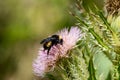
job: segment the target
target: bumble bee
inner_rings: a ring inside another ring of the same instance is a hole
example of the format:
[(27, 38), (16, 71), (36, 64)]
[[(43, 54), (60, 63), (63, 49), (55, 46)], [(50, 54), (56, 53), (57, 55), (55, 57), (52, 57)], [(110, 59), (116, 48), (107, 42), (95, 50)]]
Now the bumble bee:
[(39, 43), (44, 45), (43, 46), (44, 50), (47, 50), (47, 54), (49, 54), (49, 52), (52, 46), (59, 44), (63, 45), (61, 44), (63, 44), (63, 40), (61, 36), (57, 35), (52, 35), (52, 36), (42, 40), (42, 41)]

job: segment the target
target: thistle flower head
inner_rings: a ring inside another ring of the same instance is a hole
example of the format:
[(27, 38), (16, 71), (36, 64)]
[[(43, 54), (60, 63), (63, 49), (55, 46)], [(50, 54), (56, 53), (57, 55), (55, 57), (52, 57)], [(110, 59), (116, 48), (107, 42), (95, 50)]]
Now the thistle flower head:
[(107, 12), (110, 14), (114, 14), (112, 15), (117, 14), (118, 14), (120, 9), (120, 0), (107, 0), (106, 5)]
[(46, 49), (44, 52), (43, 48), (40, 48), (39, 52), (37, 57), (33, 63), (33, 70), (35, 75), (38, 76), (45, 76), (43, 75), (47, 72), (51, 72), (49, 71), (53, 70), (56, 65), (56, 63), (59, 59), (67, 56), (68, 55), (67, 52), (73, 48), (78, 40), (82, 37), (82, 35), (80, 29), (77, 27), (73, 27), (69, 30), (66, 28), (55, 34), (57, 34), (61, 36), (63, 40), (63, 45), (58, 44), (54, 46), (50, 49), (49, 53), (48, 55)]

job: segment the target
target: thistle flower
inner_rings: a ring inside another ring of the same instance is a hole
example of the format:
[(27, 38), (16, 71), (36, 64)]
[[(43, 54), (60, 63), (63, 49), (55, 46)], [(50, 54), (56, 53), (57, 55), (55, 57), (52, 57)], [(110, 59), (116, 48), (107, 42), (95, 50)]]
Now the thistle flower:
[(115, 15), (119, 13), (120, 7), (120, 0), (107, 0), (106, 5), (107, 12), (110, 14), (114, 14), (112, 15), (116, 14)]
[(41, 76), (43, 77), (47, 71), (48, 72), (49, 72), (55, 69), (53, 68), (56, 66), (56, 62), (60, 59), (64, 57), (67, 57), (68, 55), (68, 51), (72, 49), (75, 45), (76, 43), (82, 36), (80, 29), (77, 27), (73, 27), (69, 30), (66, 28), (57, 33), (57, 34), (61, 36), (63, 40), (63, 45), (57, 44), (57, 45), (52, 47), (49, 52), (49, 54), (47, 54), (47, 50), (45, 51), (44, 52), (43, 48), (40, 48), (39, 52), (37, 57), (33, 63), (33, 70), (35, 75), (37, 76)]

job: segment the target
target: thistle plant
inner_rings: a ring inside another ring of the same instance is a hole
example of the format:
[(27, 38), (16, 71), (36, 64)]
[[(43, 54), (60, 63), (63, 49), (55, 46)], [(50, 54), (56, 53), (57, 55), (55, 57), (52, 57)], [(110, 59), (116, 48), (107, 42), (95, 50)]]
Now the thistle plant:
[(63, 45), (59, 45), (53, 46), (51, 50), (49, 55), (47, 55), (47, 51), (43, 51), (43, 47), (42, 49), (41, 47), (37, 57), (33, 63), (33, 69), (35, 76), (46, 78), (50, 80), (120, 80), (120, 22), (119, 10), (120, 8), (120, 1), (118, 0), (107, 0), (105, 6), (106, 11), (102, 10), (99, 9), (92, 0), (89, 1), (89, 4), (86, 3), (86, 0), (77, 0), (71, 12), (69, 13), (78, 21), (76, 24), (77, 27), (71, 27), (69, 30), (68, 28), (64, 29), (57, 33), (55, 33), (61, 36), (62, 36), (64, 42)]
[(43, 48), (42, 49), (41, 47), (37, 58), (33, 64), (33, 69), (36, 76), (45, 76), (43, 75), (47, 72), (49, 72), (54, 69), (55, 66), (57, 61), (60, 59), (68, 56), (68, 51), (72, 49), (76, 43), (82, 36), (80, 29), (77, 27), (73, 27), (69, 30), (69, 32), (67, 28), (60, 31), (61, 32), (55, 33), (62, 37), (63, 41), (63, 45), (58, 44), (54, 46), (53, 45), (49, 52), (49, 55), (46, 50), (45, 52)]

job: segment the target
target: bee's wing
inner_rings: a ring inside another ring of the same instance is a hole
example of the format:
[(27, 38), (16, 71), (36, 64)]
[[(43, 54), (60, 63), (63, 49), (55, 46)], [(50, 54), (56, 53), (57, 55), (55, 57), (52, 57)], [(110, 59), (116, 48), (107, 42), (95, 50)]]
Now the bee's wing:
[(53, 39), (51, 37), (47, 37), (49, 38), (43, 39), (40, 43), (40, 44), (48, 42)]

